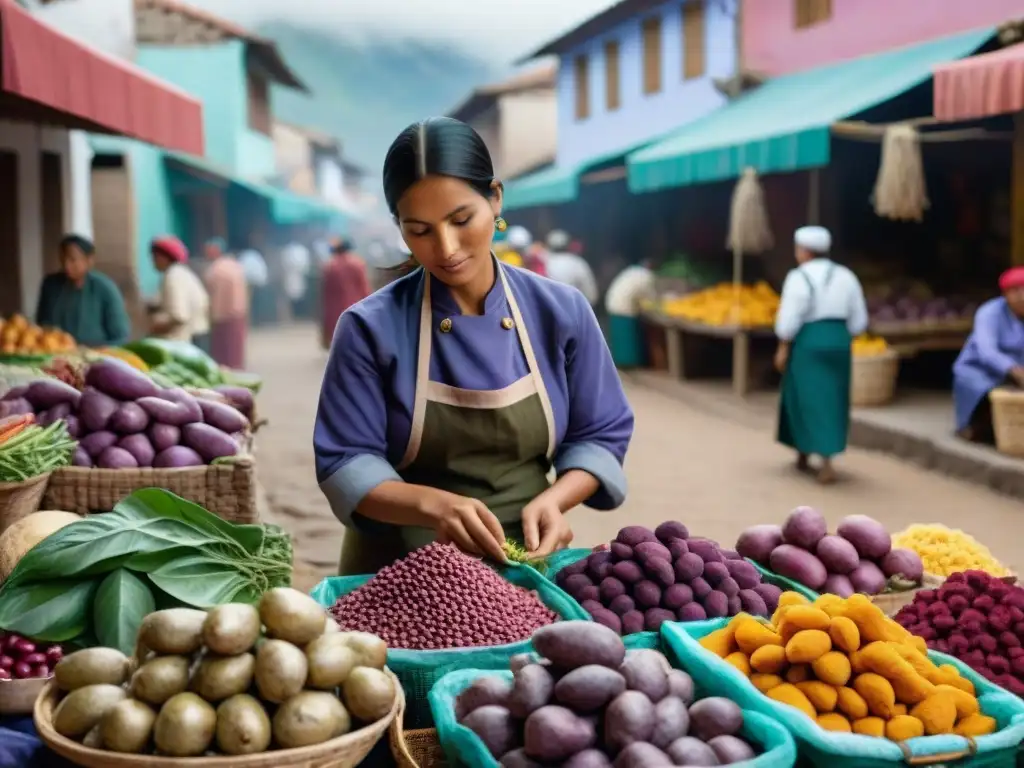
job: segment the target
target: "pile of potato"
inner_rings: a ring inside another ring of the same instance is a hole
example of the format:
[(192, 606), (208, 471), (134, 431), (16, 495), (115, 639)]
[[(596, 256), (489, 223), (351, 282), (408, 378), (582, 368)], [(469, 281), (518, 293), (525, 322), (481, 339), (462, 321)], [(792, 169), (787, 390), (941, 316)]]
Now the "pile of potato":
[(147, 615), (140, 629), (135, 660), (112, 648), (88, 648), (65, 657), (54, 669), (54, 680), (64, 696), (53, 713), (53, 727), (58, 733), (93, 748), (128, 754), (155, 754), (173, 757), (195, 757), (208, 754), (243, 755), (315, 745), (349, 733), (355, 721), (371, 724), (390, 713), (397, 692), (391, 678), (384, 671), (387, 647), (379, 638), (363, 633), (343, 633), (312, 598), (288, 587), (267, 591), (259, 605), (225, 604), (208, 611), (169, 609)]
[(971, 738), (992, 733), (998, 728), (995, 719), (981, 712), (972, 682), (962, 676), (954, 665), (937, 666), (928, 658), (924, 639), (913, 635), (890, 618), (865, 596), (857, 594), (845, 599), (825, 594), (812, 604), (799, 593), (787, 592), (769, 623), (741, 613), (730, 621), (728, 625), (705, 636), (700, 643), (748, 676), (755, 687), (770, 698), (798, 709), (826, 730), (882, 737), (898, 742), (915, 737), (953, 733)]

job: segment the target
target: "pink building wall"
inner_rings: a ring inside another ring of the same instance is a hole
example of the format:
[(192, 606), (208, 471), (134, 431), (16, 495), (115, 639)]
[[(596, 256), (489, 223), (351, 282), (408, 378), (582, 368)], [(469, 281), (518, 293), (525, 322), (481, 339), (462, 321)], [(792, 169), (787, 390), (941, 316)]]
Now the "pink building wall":
[(795, 29), (795, 0), (744, 0), (743, 5), (743, 64), (746, 69), (771, 75), (785, 74), (973, 29), (1024, 17), (1024, 2), (1020, 0), (832, 0), (833, 14), (829, 21), (803, 29)]

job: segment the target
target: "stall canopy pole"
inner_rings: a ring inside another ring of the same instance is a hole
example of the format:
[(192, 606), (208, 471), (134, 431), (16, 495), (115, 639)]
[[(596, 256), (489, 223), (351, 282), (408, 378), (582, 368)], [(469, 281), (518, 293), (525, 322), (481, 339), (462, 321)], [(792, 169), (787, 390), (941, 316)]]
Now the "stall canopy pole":
[(820, 182), (820, 171), (817, 167), (809, 171), (808, 178), (808, 198), (807, 225), (818, 225), (820, 222), (820, 199), (821, 195)]
[(769, 226), (763, 191), (756, 170), (748, 167), (744, 171), (734, 190), (731, 205), (727, 247), (733, 252), (734, 321), (739, 324), (740, 299), (743, 276), (743, 255), (763, 253), (773, 247), (773, 236)]

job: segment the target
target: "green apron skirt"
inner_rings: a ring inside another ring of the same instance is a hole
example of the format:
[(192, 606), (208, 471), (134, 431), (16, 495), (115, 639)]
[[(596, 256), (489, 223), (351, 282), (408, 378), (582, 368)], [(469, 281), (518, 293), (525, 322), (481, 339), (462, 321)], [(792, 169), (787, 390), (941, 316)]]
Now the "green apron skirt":
[[(404, 481), (435, 488), (482, 501), (500, 520), (508, 537), (522, 544), (521, 510), (550, 485), (548, 477), (554, 452), (555, 427), (552, 407), (521, 312), (499, 263), (497, 269), (512, 317), (492, 319), (507, 331), (516, 331), (529, 369), (527, 375), (501, 390), (466, 390), (430, 381), (429, 370), (433, 333), (429, 273), (425, 273), (420, 322), (416, 385), (411, 432), (405, 455), (397, 468)], [(428, 528), (391, 526), (355, 514), (352, 526), (345, 530), (338, 573), (343, 576), (372, 573), (434, 540), (435, 532)], [(451, 322), (441, 324), (441, 332), (450, 332)]]
[(777, 440), (803, 454), (814, 454), (827, 458), (843, 452), (847, 444), (850, 415), (850, 387), (852, 360), (851, 338), (844, 319), (828, 319), (805, 323), (791, 344), (787, 366), (782, 380)]

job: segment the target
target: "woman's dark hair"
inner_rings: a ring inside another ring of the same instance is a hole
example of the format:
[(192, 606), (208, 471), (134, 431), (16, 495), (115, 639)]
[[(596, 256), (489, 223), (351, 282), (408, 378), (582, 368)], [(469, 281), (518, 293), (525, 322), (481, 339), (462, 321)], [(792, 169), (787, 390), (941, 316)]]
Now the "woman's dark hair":
[(89, 256), (94, 255), (95, 247), (92, 241), (82, 236), (75, 234), (67, 234), (61, 240), (59, 246), (61, 252), (63, 252), (68, 248), (73, 246), (80, 250), (84, 255)]
[(430, 175), (444, 175), (462, 180), (486, 198), (493, 195), (494, 170), (490, 154), (484, 141), (472, 127), (460, 121), (447, 117), (433, 117), (409, 126), (392, 143), (384, 162), (383, 183), (385, 198), (390, 211), (396, 215), (398, 202), (408, 189), (421, 179)]

